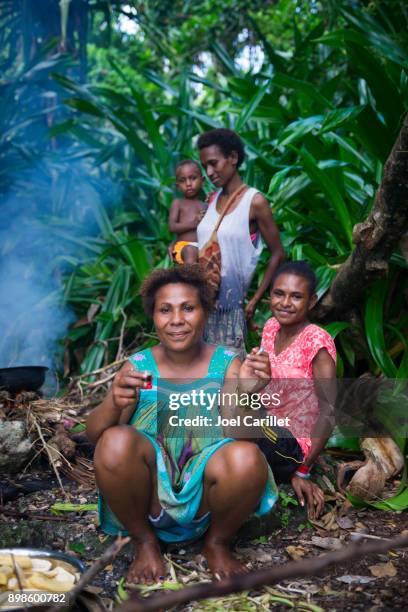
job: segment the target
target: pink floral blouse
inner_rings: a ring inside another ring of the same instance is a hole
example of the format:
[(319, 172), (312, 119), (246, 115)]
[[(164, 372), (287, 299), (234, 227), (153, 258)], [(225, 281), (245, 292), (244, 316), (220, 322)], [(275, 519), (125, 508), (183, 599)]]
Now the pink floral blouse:
[(311, 433), (319, 415), (319, 405), (313, 379), (313, 360), (321, 349), (325, 348), (336, 363), (336, 349), (333, 339), (326, 331), (314, 324), (307, 325), (298, 335), (289, 346), (276, 356), (275, 349), (275, 338), (281, 326), (276, 318), (272, 317), (266, 322), (262, 336), (262, 345), (269, 355), (272, 373), (272, 380), (263, 392), (279, 393), (280, 406), (263, 403), (269, 414), (274, 414), (279, 418), (288, 417), (288, 428), (297, 440), (302, 449), (305, 459), (311, 448)]

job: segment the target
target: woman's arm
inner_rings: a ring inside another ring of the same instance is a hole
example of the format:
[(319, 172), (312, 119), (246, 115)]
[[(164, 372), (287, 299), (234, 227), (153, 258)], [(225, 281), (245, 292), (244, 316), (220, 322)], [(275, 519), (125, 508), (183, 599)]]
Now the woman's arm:
[(91, 442), (96, 443), (104, 431), (110, 427), (121, 424), (128, 423), (134, 411), (139, 399), (139, 389), (143, 387), (146, 383), (144, 373), (136, 371), (130, 362), (126, 362), (114, 378), (112, 386), (102, 403), (93, 410), (88, 417), (86, 423), (86, 434)]
[(315, 389), (319, 402), (319, 416), (311, 435), (312, 442), (311, 451), (303, 464), (307, 467), (311, 467), (314, 463), (325, 446), (332, 432), (334, 424), (334, 408), (336, 397), (336, 367), (332, 358), (326, 348), (321, 348), (313, 360), (312, 365), (315, 384)]
[[(253, 441), (262, 434), (259, 427), (245, 425), (244, 417), (249, 415), (258, 416), (258, 402), (256, 408), (252, 408), (253, 398), (269, 383), (271, 374), (268, 354), (264, 352), (259, 353), (259, 347), (255, 347), (242, 363), (238, 358), (234, 360), (227, 371), (223, 387), (221, 391), (221, 402), (219, 407), (220, 413), (231, 425), (224, 426), (224, 434), (228, 437)], [(232, 421), (240, 417), (240, 425), (235, 425)]]
[(274, 272), (283, 261), (285, 257), (284, 251), (281, 242), (278, 228), (273, 218), (269, 204), (265, 197), (258, 192), (254, 197), (251, 204), (260, 233), (271, 254), (264, 276), (254, 296), (248, 303), (245, 310), (247, 318), (251, 319), (255, 311), (257, 304), (263, 296), (264, 292), (269, 288)]

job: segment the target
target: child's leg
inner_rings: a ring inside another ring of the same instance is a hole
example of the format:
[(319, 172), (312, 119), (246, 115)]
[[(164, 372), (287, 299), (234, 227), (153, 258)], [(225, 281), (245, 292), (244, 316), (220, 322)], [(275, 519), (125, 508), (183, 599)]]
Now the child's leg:
[(183, 247), (181, 255), (184, 263), (189, 264), (197, 263), (198, 261), (198, 248), (194, 246), (190, 245)]
[(156, 537), (148, 519), (149, 513), (156, 517), (160, 511), (160, 505), (157, 494), (157, 483), (155, 450), (147, 438), (131, 427), (123, 425), (109, 428), (102, 435), (97, 444), (94, 457), (94, 465), (97, 484), (108, 505), (133, 538), (137, 548), (135, 558), (128, 572), (128, 580), (132, 582), (151, 583), (159, 580), (159, 577), (164, 576), (165, 568)]
[(277, 484), (284, 483), (289, 483), (296, 470), (303, 462), (304, 458), (302, 450), (296, 439), (288, 429), (280, 427), (268, 427), (264, 437), (256, 441), (257, 445), (264, 455), (272, 471)]

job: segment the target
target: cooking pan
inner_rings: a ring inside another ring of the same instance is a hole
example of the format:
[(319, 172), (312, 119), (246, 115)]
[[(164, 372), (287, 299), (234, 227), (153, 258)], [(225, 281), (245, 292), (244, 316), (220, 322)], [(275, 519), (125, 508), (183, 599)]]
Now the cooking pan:
[(0, 368), (0, 387), (11, 393), (16, 393), (23, 390), (30, 391), (36, 391), (43, 385), (48, 368), (43, 366), (23, 366), (19, 367)]

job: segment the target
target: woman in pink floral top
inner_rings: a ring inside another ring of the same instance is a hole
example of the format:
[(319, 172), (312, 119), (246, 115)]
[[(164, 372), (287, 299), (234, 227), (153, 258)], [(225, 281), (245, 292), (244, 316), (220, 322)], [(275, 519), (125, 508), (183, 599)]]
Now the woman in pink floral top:
[(287, 418), (287, 429), (264, 427), (264, 438), (258, 442), (278, 480), (290, 480), (303, 506), (305, 495), (309, 508), (309, 515), (313, 517), (323, 508), (323, 494), (316, 486), (305, 482), (314, 463), (323, 449), (332, 430), (333, 406), (335, 400), (336, 350), (332, 337), (324, 330), (308, 321), (308, 313), (317, 302), (315, 274), (306, 262), (287, 262), (276, 271), (272, 284), (271, 306), (274, 316), (266, 322), (262, 336), (262, 346), (269, 356), (273, 378), (263, 392), (279, 393), (279, 406), (265, 404), (266, 412), (280, 418)]

